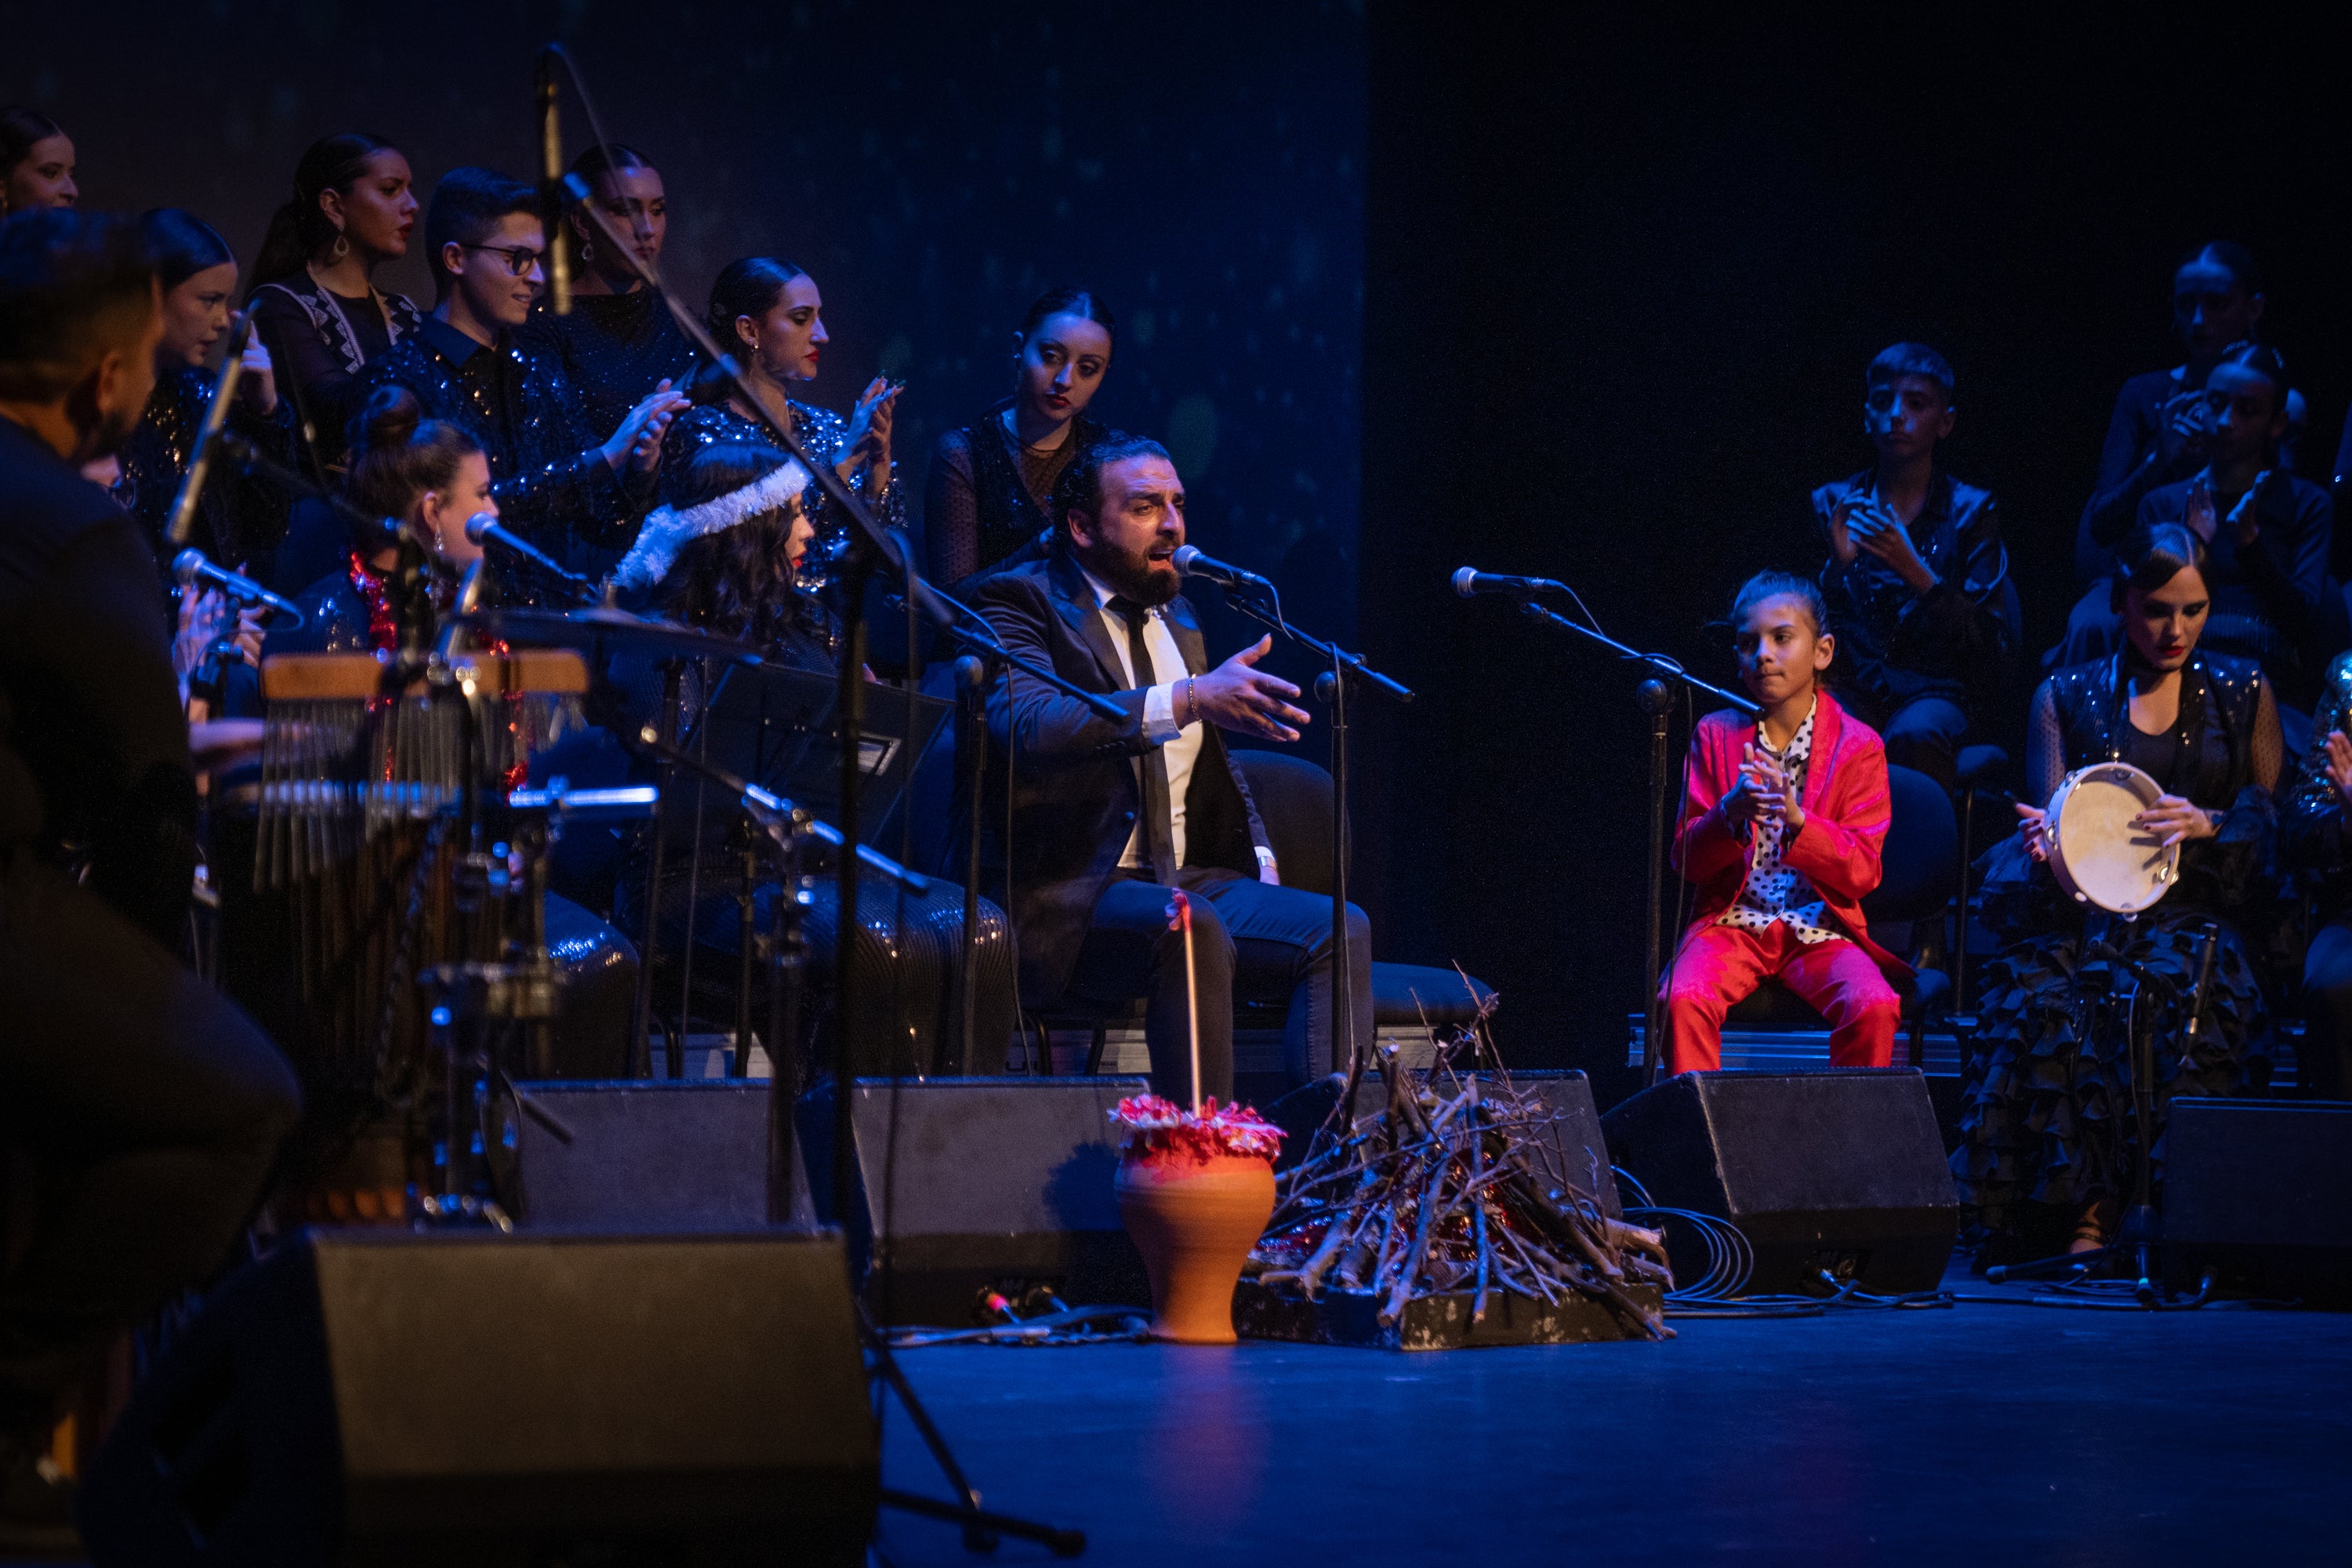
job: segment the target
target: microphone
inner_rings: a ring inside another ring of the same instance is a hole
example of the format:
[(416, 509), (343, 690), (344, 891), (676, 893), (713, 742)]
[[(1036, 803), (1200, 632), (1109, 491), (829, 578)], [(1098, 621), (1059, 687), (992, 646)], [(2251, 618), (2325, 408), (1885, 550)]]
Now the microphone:
[(186, 545), (192, 531), (196, 507), (208, 478), (214, 446), (225, 423), (238, 382), (242, 362), (252, 331), (251, 311), (236, 316), (222, 365), (183, 483), (175, 498), (165, 529), (166, 542), (174, 546)]
[(1229, 590), (1244, 586), (1271, 589), (1271, 585), (1265, 578), (1244, 569), (1208, 556), (1193, 546), (1187, 544), (1177, 549), (1171, 559), (1180, 575), (1186, 578), (1200, 577)]
[(1465, 565), (1452, 575), (1454, 592), (1465, 598), (1491, 594), (1529, 599), (1547, 594), (1566, 594), (1563, 584), (1548, 579), (1486, 574)]
[(304, 616), (296, 605), (263, 587), (260, 584), (213, 563), (200, 551), (193, 547), (181, 552), (174, 559), (173, 571), (176, 581), (184, 587), (192, 586), (200, 582), (220, 589), (227, 598), (242, 603), (262, 605), (275, 613), (291, 617), (294, 628), (303, 625)]
[(495, 545), (529, 562), (557, 579), (580, 587), (589, 586), (585, 579), (567, 570), (525, 540), (499, 524), (493, 513), (480, 512), (469, 517), (463, 531), (468, 541), (478, 546)]
[(542, 49), (536, 67), (536, 91), (541, 171), (540, 195), (544, 227), (550, 307), (556, 315), (569, 315), (572, 298), (568, 235), (563, 220), (565, 187), (558, 111), (558, 89), (553, 69), (554, 50)]

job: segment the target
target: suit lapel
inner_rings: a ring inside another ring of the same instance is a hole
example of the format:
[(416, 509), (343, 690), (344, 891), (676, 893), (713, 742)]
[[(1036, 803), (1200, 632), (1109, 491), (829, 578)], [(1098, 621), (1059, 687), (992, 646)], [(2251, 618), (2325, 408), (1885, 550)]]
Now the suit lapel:
[(1203, 637), (1195, 614), (1188, 600), (1180, 595), (1166, 606), (1165, 616), (1189, 674), (1200, 674), (1207, 669)]
[(1120, 690), (1128, 688), (1118, 654), (1111, 639), (1093, 589), (1076, 563), (1066, 552), (1057, 552), (1051, 559), (1048, 574), (1055, 611), (1096, 659), (1107, 690)]
[(1843, 717), (1841, 707), (1825, 690), (1819, 694), (1812, 742), (1801, 804), (1807, 814), (1818, 811), (1837, 761), (1837, 748), (1843, 737)]

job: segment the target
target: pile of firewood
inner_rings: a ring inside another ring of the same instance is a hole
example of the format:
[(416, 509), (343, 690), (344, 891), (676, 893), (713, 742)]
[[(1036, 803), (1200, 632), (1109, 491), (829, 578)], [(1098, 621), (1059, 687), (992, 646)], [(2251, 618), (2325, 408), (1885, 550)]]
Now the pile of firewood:
[[(1482, 1321), (1498, 1291), (1558, 1305), (1575, 1292), (1601, 1300), (1623, 1320), (1659, 1339), (1673, 1337), (1653, 1300), (1673, 1284), (1662, 1234), (1611, 1219), (1593, 1197), (1597, 1173), (1566, 1172), (1547, 1132), (1552, 1114), (1532, 1091), (1511, 1088), (1506, 1074), (1477, 1078), (1455, 1071), (1448, 1051), (1424, 1077), (1387, 1061), (1388, 1104), (1382, 1111), (1343, 1127), (1338, 1114), (1317, 1132), (1302, 1163), (1278, 1178), (1278, 1204), (1247, 1270), (1261, 1286), (1315, 1299), (1332, 1289), (1375, 1295), (1382, 1323), (1393, 1323), (1413, 1298), (1434, 1293), (1474, 1291), (1473, 1321)], [(1353, 1083), (1339, 1104), (1353, 1103)]]

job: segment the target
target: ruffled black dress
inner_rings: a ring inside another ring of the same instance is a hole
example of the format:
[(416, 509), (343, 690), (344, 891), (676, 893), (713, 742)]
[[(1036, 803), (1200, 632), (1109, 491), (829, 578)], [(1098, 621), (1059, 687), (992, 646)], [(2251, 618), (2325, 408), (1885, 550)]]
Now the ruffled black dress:
[[(1987, 856), (1983, 916), (2015, 938), (1986, 973), (1976, 1048), (1965, 1077), (1961, 1142), (1950, 1163), (1963, 1194), (1990, 1231), (2021, 1229), (2037, 1204), (2071, 1221), (2095, 1200), (2129, 1200), (2137, 1164), (2131, 1042), (2134, 1026), (2153, 1028), (2156, 1134), (2151, 1154), (2160, 1182), (2165, 1108), (2173, 1095), (2227, 1096), (2261, 1089), (2269, 1079), (2272, 1030), (2256, 965), (2270, 907), (2274, 783), (2281, 761), (2276, 710), (2253, 661), (2199, 652), (2184, 669), (2178, 721), (2167, 735), (2148, 736), (2129, 723), (2124, 669), (2116, 658), (2065, 668), (2050, 678), (2035, 699), (2032, 784), (2045, 801), (2066, 772), (2106, 761), (2125, 761), (2152, 774), (2167, 791), (2223, 816), (2216, 837), (2184, 843), (2176, 886), (2134, 921), (2070, 901), (2014, 836)], [(2209, 923), (2216, 940), (2212, 974), (2193, 1037), (2186, 1029)]]

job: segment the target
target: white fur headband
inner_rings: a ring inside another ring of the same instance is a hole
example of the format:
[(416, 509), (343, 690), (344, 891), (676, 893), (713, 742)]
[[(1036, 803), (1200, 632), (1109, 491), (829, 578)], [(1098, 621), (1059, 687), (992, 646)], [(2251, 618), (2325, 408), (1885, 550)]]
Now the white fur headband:
[(684, 547), (693, 540), (730, 529), (758, 515), (794, 505), (811, 482), (809, 472), (796, 460), (791, 460), (754, 483), (682, 511), (664, 505), (648, 515), (632, 548), (614, 572), (614, 581), (624, 588), (647, 588), (660, 582)]

